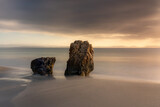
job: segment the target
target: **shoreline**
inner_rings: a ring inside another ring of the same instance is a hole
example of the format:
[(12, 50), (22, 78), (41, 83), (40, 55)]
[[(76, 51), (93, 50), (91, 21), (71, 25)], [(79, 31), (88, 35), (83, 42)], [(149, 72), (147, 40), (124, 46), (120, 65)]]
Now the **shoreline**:
[(12, 102), (16, 107), (20, 107), (35, 106), (41, 107), (45, 106), (50, 107), (56, 106), (57, 107), (66, 107), (75, 105), (77, 107), (99, 107), (97, 106), (103, 107), (107, 107), (105, 106), (112, 107), (159, 107), (160, 103), (159, 101), (160, 93), (160, 86), (159, 84), (149, 83), (136, 82), (124, 81), (105, 79), (88, 78), (84, 78), (74, 77), (76, 78), (60, 79), (48, 80), (44, 81), (34, 82), (29, 84), (26, 89), (16, 96), (12, 101)]
[(0, 75), (1, 73), (0, 78), (0, 105), (4, 107), (12, 107), (14, 106), (12, 102), (11, 102), (13, 98), (17, 96), (19, 94), (24, 91), (27, 86), (27, 84), (30, 82), (26, 80), (28, 79), (22, 78), (24, 77), (19, 75), (21, 75), (25, 72), (22, 70), (10, 67), (8, 67), (0, 66)]
[[(135, 79), (111, 76), (107, 76), (95, 74), (91, 74), (91, 77), (83, 77), (75, 76), (71, 77), (57, 76), (53, 77), (41, 76), (35, 76), (31, 75), (22, 77), (15, 77), (11, 79), (0, 79), (1, 88), (0, 89), (0, 104), (4, 106), (10, 107), (14, 106), (17, 107), (21, 107), (36, 106), (43, 107), (45, 106), (50, 107), (57, 106), (64, 107), (76, 105), (74, 106), (79, 107), (98, 107), (96, 106), (105, 107), (107, 106), (112, 107), (150, 107), (154, 106), (155, 107), (159, 107), (160, 103), (159, 101), (160, 95), (160, 84), (155, 82)], [(11, 69), (1, 74), (6, 73), (10, 74), (13, 70), (16, 75), (16, 72), (23, 72), (23, 70)], [(24, 81), (26, 80), (30, 80), (32, 82)]]

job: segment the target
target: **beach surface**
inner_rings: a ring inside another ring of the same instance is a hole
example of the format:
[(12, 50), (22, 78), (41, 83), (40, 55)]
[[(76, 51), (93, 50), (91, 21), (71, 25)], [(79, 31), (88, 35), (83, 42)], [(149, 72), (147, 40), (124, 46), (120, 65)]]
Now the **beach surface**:
[(5, 67), (1, 66), (0, 69), (0, 107), (14, 107), (13, 102), (12, 104), (12, 99), (15, 97), (26, 88), (27, 84), (31, 81), (28, 79), (23, 78), (25, 73), (25, 72), (19, 69), (17, 69), (9, 67)]
[[(31, 75), (26, 76), (25, 71), (16, 69), (7, 68), (3, 71), (1, 71), (0, 84), (0, 105), (3, 107), (60, 107), (98, 107), (160, 107), (160, 101), (159, 103), (160, 95), (160, 82), (141, 80), (124, 78), (114, 77), (99, 75), (92, 75), (89, 77), (84, 77), (72, 76), (74, 77), (54, 76), (56, 77), (50, 76)], [(11, 74), (11, 76), (8, 75)]]
[(81, 77), (59, 78), (61, 77), (47, 79), (44, 77), (35, 77), (39, 79), (35, 79), (34, 77), (34, 81), (29, 84), (25, 90), (12, 99), (12, 103), (17, 107), (31, 107), (29, 106), (38, 107), (160, 107), (160, 100), (159, 102), (160, 96), (160, 84), (158, 83), (146, 82), (144, 81), (124, 80), (109, 78), (102, 79), (92, 76), (94, 77), (85, 78)]

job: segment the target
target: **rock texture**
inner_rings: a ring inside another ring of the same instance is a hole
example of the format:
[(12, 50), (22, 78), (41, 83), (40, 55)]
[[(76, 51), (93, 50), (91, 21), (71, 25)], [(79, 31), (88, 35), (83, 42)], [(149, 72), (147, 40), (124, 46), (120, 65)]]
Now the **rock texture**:
[(71, 43), (69, 53), (69, 60), (67, 62), (67, 69), (66, 67), (65, 74), (66, 76), (75, 75), (88, 76), (91, 71), (93, 71), (94, 67), (93, 55), (94, 53), (92, 46), (88, 41), (83, 41), (77, 40), (79, 41), (75, 41), (74, 43)]
[(47, 75), (53, 74), (53, 69), (56, 59), (55, 57), (41, 57), (43, 58), (38, 58), (33, 60), (31, 63), (31, 68), (34, 74), (38, 74), (43, 75), (49, 74)]

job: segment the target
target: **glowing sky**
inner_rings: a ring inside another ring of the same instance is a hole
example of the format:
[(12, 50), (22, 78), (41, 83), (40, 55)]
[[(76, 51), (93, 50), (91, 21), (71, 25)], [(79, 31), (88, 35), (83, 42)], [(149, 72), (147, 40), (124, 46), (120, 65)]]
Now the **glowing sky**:
[(0, 0), (0, 47), (9, 47), (26, 46), (33, 47), (31, 46), (40, 47), (65, 47), (69, 46), (72, 41), (76, 40), (87, 40), (92, 43), (94, 47), (133, 47), (160, 47), (160, 5), (159, 0)]

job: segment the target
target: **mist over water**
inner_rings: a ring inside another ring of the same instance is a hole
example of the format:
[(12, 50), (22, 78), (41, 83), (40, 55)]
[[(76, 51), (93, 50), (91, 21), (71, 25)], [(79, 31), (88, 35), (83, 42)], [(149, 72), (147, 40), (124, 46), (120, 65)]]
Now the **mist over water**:
[[(93, 72), (90, 74), (99, 75), (110, 76), (130, 78), (160, 81), (160, 49), (154, 48), (155, 49), (143, 48), (114, 48), (96, 48), (95, 51), (94, 58), (95, 64), (95, 68)], [(54, 68), (54, 75), (57, 76), (63, 76), (66, 67), (66, 63), (68, 59), (69, 55), (69, 49), (67, 48), (0, 48), (0, 66), (17, 67), (26, 70), (26, 74), (30, 74), (32, 72), (30, 68), (30, 62), (34, 59), (40, 57), (56, 57), (56, 62)]]

